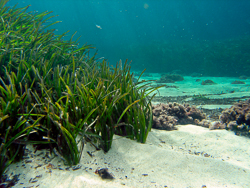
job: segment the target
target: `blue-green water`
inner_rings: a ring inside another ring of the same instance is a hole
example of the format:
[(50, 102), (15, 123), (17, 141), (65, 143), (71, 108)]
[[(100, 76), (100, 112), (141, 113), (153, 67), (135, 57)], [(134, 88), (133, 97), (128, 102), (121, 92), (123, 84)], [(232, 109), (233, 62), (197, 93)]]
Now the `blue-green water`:
[(70, 30), (69, 36), (77, 31), (75, 39), (81, 35), (80, 44), (93, 44), (98, 50), (98, 57), (105, 57), (112, 65), (121, 59), (125, 62), (125, 59), (132, 60), (132, 69), (142, 71), (145, 67), (148, 72), (156, 72), (160, 73), (173, 72), (177, 72), (184, 75), (189, 75), (196, 73), (208, 76), (250, 76), (250, 0), (149, 0), (145, 1), (139, 0), (31, 0), (10, 0), (7, 5), (12, 6), (18, 3), (19, 8), (31, 4), (28, 10), (41, 12), (46, 11), (53, 11), (53, 15), (60, 15), (52, 20), (61, 20), (62, 22), (54, 26), (60, 34)]

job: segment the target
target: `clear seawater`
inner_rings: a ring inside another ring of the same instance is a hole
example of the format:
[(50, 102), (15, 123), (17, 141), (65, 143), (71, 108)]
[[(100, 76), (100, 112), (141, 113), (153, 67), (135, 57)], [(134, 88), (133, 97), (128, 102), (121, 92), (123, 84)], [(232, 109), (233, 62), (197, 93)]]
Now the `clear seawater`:
[(46, 11), (53, 11), (52, 15), (59, 15), (51, 20), (55, 21), (58, 20), (62, 22), (53, 26), (60, 34), (69, 30), (68, 39), (76, 31), (75, 40), (81, 35), (80, 45), (86, 44), (92, 44), (98, 51), (97, 57), (104, 57), (113, 65), (121, 59), (123, 62), (127, 59), (132, 62), (132, 70), (141, 71), (146, 68), (148, 73), (176, 73), (184, 75), (189, 75), (196, 73), (206, 76), (250, 76), (250, 0), (141, 0), (10, 0), (7, 5), (12, 6), (18, 3), (19, 8), (27, 5), (31, 5), (28, 10), (41, 12)]
[[(184, 76), (184, 81), (168, 84), (163, 88), (159, 89), (157, 96), (166, 97), (180, 98), (185, 102), (190, 103), (201, 97), (205, 102), (198, 106), (208, 111), (216, 109), (229, 108), (234, 101), (228, 101), (222, 99), (241, 99), (250, 98), (250, 0), (9, 0), (6, 6), (15, 6), (18, 2), (18, 7), (30, 6), (27, 11), (36, 12), (53, 11), (52, 15), (59, 15), (50, 21), (63, 21), (51, 27), (56, 29), (56, 33), (61, 34), (70, 31), (64, 39), (68, 40), (77, 31), (74, 40), (81, 36), (79, 45), (90, 44), (96, 47), (91, 51), (91, 55), (97, 51), (97, 57), (107, 59), (111, 65), (115, 65), (121, 59), (123, 63), (127, 58), (131, 63), (132, 68), (137, 74), (146, 69), (143, 79), (148, 80), (160, 79), (163, 73), (174, 73)], [(169, 175), (171, 181), (180, 176), (183, 183), (186, 179), (186, 174), (195, 178), (192, 183), (196, 184), (200, 182), (199, 173), (209, 180), (207, 184), (217, 182), (224, 187), (233, 185), (234, 187), (238, 186), (247, 187), (249, 183), (249, 141), (242, 137), (235, 137), (222, 133), (210, 132), (208, 137), (199, 137), (204, 135), (196, 133), (190, 137), (190, 133), (186, 134), (181, 133), (175, 136), (176, 131), (166, 137), (166, 148), (173, 144), (177, 151), (187, 151), (181, 156), (188, 153), (187, 160), (193, 162), (186, 165), (180, 156), (176, 158), (180, 164), (175, 163), (172, 171), (161, 169), (158, 163), (154, 167), (161, 172), (177, 172)], [(82, 171), (71, 171), (68, 175), (58, 170), (43, 178), (38, 184), (52, 186), (54, 182), (66, 185), (66, 180), (71, 180), (72, 175)], [(211, 163), (205, 162), (201, 155), (190, 159), (189, 147), (203, 153), (215, 154), (215, 159), (208, 159)], [(28, 170), (24, 168), (13, 167), (13, 172), (22, 172), (22, 179), (30, 185), (30, 177), (34, 177), (33, 170)], [(121, 159), (120, 155), (110, 153), (116, 158), (104, 157), (100, 159), (110, 159), (111, 168), (116, 168), (114, 161), (123, 162), (121, 168), (130, 167), (126, 161)], [(200, 85), (205, 80), (213, 80), (216, 85)], [(245, 83), (232, 85), (233, 81), (242, 80), (239, 78), (246, 78)], [(62, 178), (59, 183), (54, 180), (53, 176)], [(130, 161), (134, 161), (134, 156), (141, 156), (133, 154)], [(156, 151), (144, 153), (149, 156)], [(162, 102), (161, 98), (157, 99), (153, 102)], [(169, 153), (158, 155), (169, 157)], [(135, 164), (144, 170), (143, 165)], [(91, 164), (87, 163), (96, 167), (97, 162)], [(87, 155), (83, 160), (89, 160)], [(45, 171), (47, 168), (37, 168)], [(186, 141), (188, 137), (193, 141)], [(172, 160), (167, 167), (171, 167)], [(83, 166), (89, 166), (84, 162)], [(206, 147), (202, 148), (204, 142)], [(201, 162), (197, 164), (198, 158)], [(182, 150), (185, 144), (186, 149)], [(117, 138), (118, 142), (122, 140)], [(164, 145), (162, 140), (160, 144)], [(226, 161), (221, 163), (218, 161)], [(19, 183), (16, 187), (20, 187)]]

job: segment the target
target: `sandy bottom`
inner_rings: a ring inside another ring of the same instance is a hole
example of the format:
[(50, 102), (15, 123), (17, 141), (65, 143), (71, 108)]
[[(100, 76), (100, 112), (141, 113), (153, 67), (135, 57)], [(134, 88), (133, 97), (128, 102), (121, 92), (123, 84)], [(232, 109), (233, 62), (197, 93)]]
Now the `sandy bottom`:
[[(178, 130), (172, 131), (157, 130), (153, 129), (149, 134), (146, 145), (122, 137), (116, 136), (111, 149), (108, 153), (104, 154), (103, 151), (96, 151), (94, 147), (89, 144), (85, 145), (82, 160), (78, 166), (68, 168), (64, 165), (62, 160), (58, 157), (50, 156), (46, 150), (34, 152), (31, 147), (27, 147), (27, 155), (23, 161), (19, 163), (13, 164), (8, 169), (7, 174), (20, 174), (18, 183), (14, 187), (31, 187), (76, 188), (92, 188), (133, 187), (137, 188), (142, 187), (166, 187), (183, 188), (189, 187), (200, 188), (205, 185), (207, 188), (218, 187), (241, 188), (250, 186), (250, 139), (234, 135), (234, 133), (224, 130), (208, 130), (207, 128), (191, 125), (186, 125), (182, 126), (178, 126)], [(94, 172), (98, 168), (108, 168), (108, 170), (116, 178), (113, 180), (103, 180)], [(87, 153), (91, 153), (92, 157)]]

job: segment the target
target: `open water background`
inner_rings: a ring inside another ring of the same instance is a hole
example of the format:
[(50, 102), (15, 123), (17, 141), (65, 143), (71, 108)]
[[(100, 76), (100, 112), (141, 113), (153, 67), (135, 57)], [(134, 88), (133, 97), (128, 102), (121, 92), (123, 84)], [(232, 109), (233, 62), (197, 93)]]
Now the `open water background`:
[(132, 66), (133, 70), (142, 71), (145, 67), (148, 72), (169, 73), (176, 73), (186, 75), (199, 74), (209, 76), (250, 76), (250, 0), (136, 0), (25, 0), (10, 0), (7, 5), (12, 6), (18, 3), (19, 7), (31, 5), (28, 10), (41, 12), (46, 11), (53, 11), (52, 15), (60, 15), (52, 20), (58, 20), (63, 22), (53, 26), (59, 33), (63, 33), (69, 30), (68, 39), (76, 31), (75, 40), (81, 35), (80, 44), (82, 45), (86, 43), (95, 46), (98, 51), (98, 57), (105, 57), (113, 65), (120, 60), (132, 60)]

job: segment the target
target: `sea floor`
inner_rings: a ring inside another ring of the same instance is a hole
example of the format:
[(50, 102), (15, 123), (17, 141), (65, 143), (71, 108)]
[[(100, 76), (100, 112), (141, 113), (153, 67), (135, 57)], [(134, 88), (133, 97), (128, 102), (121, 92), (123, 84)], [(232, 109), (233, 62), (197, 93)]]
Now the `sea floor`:
[[(184, 81), (177, 81), (174, 83), (159, 83), (153, 82), (152, 86), (163, 85), (167, 85), (159, 89), (157, 94), (153, 100), (153, 104), (162, 103), (176, 102), (181, 104), (184, 103), (188, 103), (191, 105), (195, 105), (196, 107), (201, 109), (214, 120), (218, 119), (218, 116), (223, 109), (232, 107), (231, 106), (235, 103), (241, 100), (245, 100), (250, 98), (250, 79), (240, 79), (236, 77), (198, 77), (184, 76)], [(148, 74), (148, 76), (141, 77), (141, 80), (159, 80), (162, 75), (155, 73), (151, 74)], [(202, 85), (201, 83), (206, 80), (211, 80), (217, 84), (214, 85)], [(245, 82), (245, 84), (232, 84), (235, 80), (239, 80)]]
[[(35, 152), (31, 146), (27, 146), (26, 151), (25, 159), (21, 162), (12, 165), (7, 169), (6, 174), (10, 177), (20, 174), (18, 183), (12, 187), (29, 187), (78, 188), (82, 187), (91, 188), (129, 187), (136, 188), (153, 187), (184, 188), (203, 188), (201, 187), (214, 188), (226, 187), (235, 188), (246, 188), (250, 187), (250, 138), (235, 135), (233, 132), (225, 130), (210, 130), (206, 128), (194, 125), (177, 125), (178, 130), (169, 131), (152, 129), (145, 144), (142, 144), (116, 135), (111, 149), (106, 155), (103, 151), (98, 151), (88, 143), (86, 143), (80, 164), (72, 167), (65, 166), (60, 158), (50, 154), (49, 151), (43, 150)], [(158, 103), (176, 102), (193, 104), (207, 112), (214, 114), (213, 118), (216, 119), (217, 115), (223, 108), (228, 108), (237, 101), (246, 99), (250, 97), (250, 80), (244, 80), (245, 84), (230, 84), (237, 79), (235, 78), (203, 77), (202, 78), (184, 77), (184, 81), (168, 84), (166, 86), (174, 86), (161, 88), (158, 93), (153, 102)], [(111, 180), (103, 180), (95, 171), (101, 168), (107, 168), (115, 179)], [(201, 81), (197, 82), (197, 79), (205, 80), (208, 79), (215, 81), (216, 85), (201, 85)], [(145, 80), (155, 80), (160, 78), (160, 75), (155, 75), (141, 78)], [(156, 85), (160, 83), (152, 83)]]
[[(72, 167), (65, 166), (62, 160), (45, 150), (35, 152), (31, 146), (27, 146), (25, 159), (21, 162), (12, 165), (7, 169), (7, 174), (19, 174), (19, 180), (14, 187), (18, 188), (22, 187), (63, 188), (121, 188), (150, 188), (155, 187), (160, 188), (164, 187), (173, 188), (200, 188), (204, 187), (211, 188), (246, 188), (250, 187), (250, 142), (249, 138), (237, 136), (232, 132), (224, 130), (210, 130), (203, 127), (192, 125), (178, 125), (178, 130), (172, 131), (166, 131), (154, 129), (150, 132), (146, 143), (142, 144), (119, 136), (115, 136), (111, 150), (106, 154), (102, 151), (96, 151), (94, 147), (88, 143), (85, 146), (82, 158), (80, 164)], [(114, 180), (103, 180), (95, 171), (102, 168), (108, 168), (108, 172), (112, 174)]]

